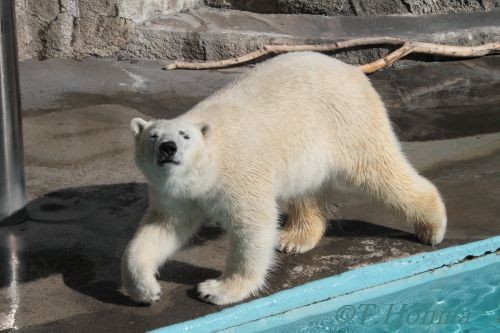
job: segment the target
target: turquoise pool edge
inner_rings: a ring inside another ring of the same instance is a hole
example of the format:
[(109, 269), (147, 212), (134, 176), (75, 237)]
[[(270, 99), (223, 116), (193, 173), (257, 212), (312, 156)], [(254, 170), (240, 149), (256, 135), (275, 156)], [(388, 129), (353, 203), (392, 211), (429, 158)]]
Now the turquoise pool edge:
[(368, 302), (376, 298), (394, 293), (421, 285), (435, 280), (439, 280), (445, 278), (451, 278), (458, 274), (483, 268), (492, 264), (500, 263), (500, 256), (494, 253), (491, 253), (469, 260), (448, 266), (442, 267), (393, 281), (359, 290), (343, 295), (338, 296), (308, 305), (273, 315), (216, 331), (222, 333), (245, 333), (267, 331), (274, 328), (282, 327), (308, 317), (312, 317), (337, 310), (345, 309), (348, 311), (353, 308), (353, 304)]
[[(382, 263), (366, 266), (323, 279), (314, 281), (258, 299), (223, 310), (219, 312), (188, 321), (157, 329), (151, 332), (160, 333), (187, 332), (191, 333), (200, 332), (211, 332), (225, 330), (230, 330), (234, 327), (238, 327), (238, 332), (251, 331), (258, 321), (275, 316), (282, 313), (310, 306), (314, 309), (314, 304), (354, 293), (361, 290), (391, 283), (423, 273), (429, 273), (439, 268), (452, 266), (461, 263), (470, 263), (466, 266), (474, 267), (491, 262), (498, 262), (500, 257), (496, 252), (500, 247), (500, 235), (492, 238), (434, 251), (422, 253)], [(315, 312), (306, 310), (310, 315)], [(489, 258), (477, 261), (485, 256)], [(272, 321), (277, 321), (274, 317)]]

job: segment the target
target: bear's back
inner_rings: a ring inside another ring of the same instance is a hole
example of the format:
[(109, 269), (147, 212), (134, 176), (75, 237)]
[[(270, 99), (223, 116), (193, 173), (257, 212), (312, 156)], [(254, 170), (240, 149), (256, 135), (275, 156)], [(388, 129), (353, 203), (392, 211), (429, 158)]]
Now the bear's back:
[[(378, 114), (384, 116), (385, 109), (378, 95), (365, 75), (357, 68), (325, 55), (312, 52), (298, 52), (281, 55), (258, 65), (233, 83), (209, 97), (193, 108), (186, 116), (195, 120), (223, 124), (226, 129), (231, 125), (240, 131), (248, 130), (253, 133), (258, 133), (262, 130), (287, 131), (292, 123), (304, 124), (319, 130), (335, 118), (334, 122), (339, 124), (350, 121), (352, 117), (367, 118)], [(377, 113), (369, 109), (378, 109)]]

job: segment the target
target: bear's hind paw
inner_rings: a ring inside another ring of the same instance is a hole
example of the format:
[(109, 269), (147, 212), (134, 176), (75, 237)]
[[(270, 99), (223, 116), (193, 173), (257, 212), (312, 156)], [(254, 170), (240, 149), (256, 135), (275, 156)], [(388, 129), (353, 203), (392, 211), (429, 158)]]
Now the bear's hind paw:
[(292, 230), (283, 229), (281, 232), (279, 241), (277, 249), (280, 252), (288, 254), (299, 254), (304, 253), (312, 249), (316, 246), (319, 241), (321, 237), (312, 237), (310, 235)]
[(415, 226), (415, 234), (417, 238), (421, 243), (434, 246), (440, 244), (443, 239), (445, 234), (446, 228), (445, 224), (438, 226), (431, 226), (420, 224)]

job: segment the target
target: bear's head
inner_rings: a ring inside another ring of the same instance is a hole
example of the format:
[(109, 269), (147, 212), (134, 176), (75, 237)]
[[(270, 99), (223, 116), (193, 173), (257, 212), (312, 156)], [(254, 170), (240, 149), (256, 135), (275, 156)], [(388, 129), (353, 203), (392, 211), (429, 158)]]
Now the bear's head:
[(140, 118), (134, 118), (131, 122), (131, 129), (134, 136), (136, 145), (135, 156), (136, 163), (151, 184), (160, 190), (176, 196), (191, 196), (200, 191), (204, 182), (203, 175), (209, 161), (210, 154), (206, 153), (206, 144), (209, 128), (208, 124), (198, 124), (182, 119), (146, 121)]

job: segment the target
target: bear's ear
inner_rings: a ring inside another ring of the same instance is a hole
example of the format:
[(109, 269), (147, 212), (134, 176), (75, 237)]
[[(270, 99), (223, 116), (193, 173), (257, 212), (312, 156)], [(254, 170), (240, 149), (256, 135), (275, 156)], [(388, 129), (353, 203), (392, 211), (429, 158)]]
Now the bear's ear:
[(142, 131), (149, 123), (141, 118), (134, 118), (131, 120), (130, 127), (134, 136), (137, 137)]
[(203, 136), (203, 137), (207, 137), (208, 133), (209, 135), (210, 130), (210, 126), (208, 125), (209, 124), (204, 123), (200, 124), (200, 130)]

